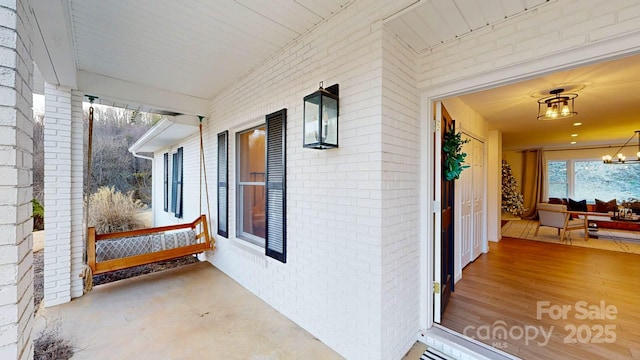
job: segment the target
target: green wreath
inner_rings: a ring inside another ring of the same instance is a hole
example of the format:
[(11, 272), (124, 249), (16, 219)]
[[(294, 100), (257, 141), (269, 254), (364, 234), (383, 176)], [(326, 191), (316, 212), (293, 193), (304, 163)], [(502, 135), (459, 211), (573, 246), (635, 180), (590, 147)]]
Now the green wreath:
[(467, 155), (466, 153), (462, 152), (462, 145), (469, 142), (469, 139), (462, 139), (462, 135), (460, 132), (456, 133), (452, 124), (449, 129), (445, 130), (442, 148), (444, 153), (443, 166), (443, 173), (447, 182), (455, 179), (459, 179), (461, 173), (464, 169), (470, 167), (467, 165), (462, 165)]

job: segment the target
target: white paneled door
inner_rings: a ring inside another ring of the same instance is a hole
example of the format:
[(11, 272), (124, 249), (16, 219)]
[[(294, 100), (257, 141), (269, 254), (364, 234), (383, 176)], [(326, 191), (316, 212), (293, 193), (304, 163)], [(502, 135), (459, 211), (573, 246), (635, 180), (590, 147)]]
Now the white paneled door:
[(474, 233), (473, 228), (473, 212), (474, 199), (473, 192), (474, 188), (473, 183), (473, 139), (463, 134), (463, 139), (471, 141), (463, 145), (463, 152), (467, 154), (464, 164), (470, 167), (462, 171), (458, 182), (460, 190), (459, 192), (460, 202), (460, 232), (459, 236), (460, 266), (458, 273), (465, 266), (473, 260), (472, 247)]
[(483, 244), (486, 240), (486, 232), (485, 191), (485, 169), (484, 165), (485, 159), (485, 146), (484, 142), (472, 138), (473, 152), (473, 158), (472, 173), (473, 179), (472, 183), (473, 193), (473, 236), (471, 240), (471, 261), (475, 260), (482, 253)]
[(463, 171), (458, 182), (460, 187), (460, 219), (461, 221), (459, 243), (460, 269), (464, 267), (479, 256), (482, 252), (482, 245), (485, 240), (485, 209), (484, 211), (485, 189), (484, 152), (484, 142), (469, 136), (463, 134), (463, 138), (470, 140), (463, 146), (463, 150), (467, 155), (464, 163), (470, 167)]

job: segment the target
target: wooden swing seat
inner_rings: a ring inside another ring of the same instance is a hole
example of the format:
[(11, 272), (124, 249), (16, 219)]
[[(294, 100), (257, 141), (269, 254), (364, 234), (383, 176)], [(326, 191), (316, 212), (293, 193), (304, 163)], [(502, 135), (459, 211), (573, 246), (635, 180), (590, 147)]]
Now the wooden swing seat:
[[(188, 255), (197, 254), (213, 248), (208, 229), (207, 220), (205, 215), (201, 215), (194, 221), (190, 223), (135, 230), (121, 232), (102, 234), (96, 234), (95, 228), (92, 227), (88, 228), (87, 255), (87, 265), (91, 268), (93, 275), (96, 275), (104, 273), (176, 258)], [(100, 254), (96, 253), (100, 251), (97, 246), (100, 241), (105, 241), (130, 238), (135, 237), (141, 237), (174, 232), (179, 230), (192, 230), (196, 232), (194, 244), (118, 258), (106, 260), (96, 260), (101, 258)]]

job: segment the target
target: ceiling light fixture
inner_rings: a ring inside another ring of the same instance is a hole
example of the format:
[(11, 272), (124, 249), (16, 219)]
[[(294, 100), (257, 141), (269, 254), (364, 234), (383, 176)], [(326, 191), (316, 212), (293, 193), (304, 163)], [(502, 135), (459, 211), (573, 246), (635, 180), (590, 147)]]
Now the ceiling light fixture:
[(579, 96), (574, 93), (563, 93), (564, 89), (563, 88), (559, 88), (550, 91), (551, 96), (544, 97), (538, 100), (538, 113), (537, 120), (554, 120), (576, 116), (577, 114), (574, 107), (574, 99)]
[[(610, 155), (606, 155), (602, 157), (603, 162), (607, 164), (617, 164), (636, 163), (640, 163), (640, 130), (636, 130), (632, 136), (627, 142), (618, 149), (617, 154), (615, 159)], [(622, 149), (628, 145), (635, 136), (638, 136), (638, 151), (636, 154), (636, 159), (627, 160), (626, 157), (622, 153)]]
[(573, 126), (580, 126), (583, 124), (580, 122), (577, 122), (573, 123)]

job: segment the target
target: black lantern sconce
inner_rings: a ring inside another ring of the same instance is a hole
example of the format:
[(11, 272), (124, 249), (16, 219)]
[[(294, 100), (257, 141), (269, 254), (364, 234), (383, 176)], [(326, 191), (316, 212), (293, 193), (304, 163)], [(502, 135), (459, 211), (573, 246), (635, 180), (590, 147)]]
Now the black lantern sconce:
[(317, 149), (338, 148), (338, 129), (339, 87), (338, 83), (325, 89), (323, 87), (323, 82), (320, 82), (319, 89), (315, 92), (304, 97), (303, 120), (303, 147)]

